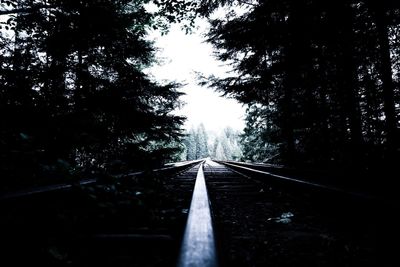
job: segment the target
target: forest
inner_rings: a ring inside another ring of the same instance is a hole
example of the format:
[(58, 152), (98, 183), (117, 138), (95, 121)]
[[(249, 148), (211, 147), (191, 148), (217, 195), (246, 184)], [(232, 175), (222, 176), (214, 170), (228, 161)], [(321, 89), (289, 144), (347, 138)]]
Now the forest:
[[(290, 166), (330, 169), (341, 168), (359, 171), (394, 167), (399, 160), (400, 62), (400, 5), (398, 1), (382, 0), (246, 0), (197, 1), (161, 0), (86, 0), (1, 0), (0, 5), (0, 168), (3, 189), (22, 183), (33, 183), (37, 180), (77, 179), (101, 173), (112, 174), (146, 167), (150, 168), (172, 161), (210, 156), (215, 158), (278, 163)], [(214, 46), (218, 59), (234, 67), (229, 77), (202, 77), (198, 82), (247, 105), (246, 126), (238, 141), (230, 138), (231, 132), (207, 145), (203, 127), (185, 133), (183, 129), (184, 118), (170, 113), (181, 105), (179, 97), (182, 93), (176, 83), (163, 84), (148, 76), (144, 70), (156, 62), (154, 46), (146, 37), (151, 29), (166, 32), (172, 23), (180, 23), (190, 33), (197, 17), (206, 18), (212, 23), (206, 39)], [(156, 12), (145, 9), (148, 4), (156, 6)], [(225, 16), (212, 16), (223, 9)], [(204, 147), (192, 144), (202, 142)]]
[(375, 1), (371, 0), (359, 1), (346, 0), (332, 1), (303, 0), (299, 1), (224, 1), (247, 7), (247, 11), (238, 15), (233, 8), (227, 17), (214, 19), (207, 39), (217, 50), (218, 58), (234, 66), (235, 73), (228, 78), (209, 77), (202, 82), (248, 105), (245, 130), (242, 139), (244, 158), (248, 160), (277, 162), (293, 166), (307, 165), (313, 168), (333, 169), (340, 168), (361, 171), (394, 167), (399, 160), (399, 117), (400, 45), (399, 41), (400, 5), (398, 1)]
[(185, 160), (195, 160), (209, 157), (216, 160), (242, 160), (242, 152), (240, 142), (240, 133), (238, 130), (234, 130), (230, 127), (227, 127), (218, 133), (211, 131), (207, 131), (204, 125), (202, 123), (196, 127), (192, 127), (186, 135), (185, 139), (183, 141), (184, 149), (180, 159)]
[(18, 1), (1, 1), (0, 78), (0, 156), (1, 160), (0, 167), (5, 186), (38, 180), (77, 179), (101, 173), (118, 173), (143, 167), (149, 168), (173, 159), (179, 149), (177, 144), (183, 136), (181, 128), (183, 118), (169, 114), (179, 105), (179, 93), (175, 84), (160, 85), (144, 74), (143, 70), (154, 62), (154, 46), (144, 38), (149, 29), (165, 29), (168, 19), (159, 14), (149, 14), (144, 7), (145, 1), (78, 1), (60, 0), (40, 1), (22, 0)]

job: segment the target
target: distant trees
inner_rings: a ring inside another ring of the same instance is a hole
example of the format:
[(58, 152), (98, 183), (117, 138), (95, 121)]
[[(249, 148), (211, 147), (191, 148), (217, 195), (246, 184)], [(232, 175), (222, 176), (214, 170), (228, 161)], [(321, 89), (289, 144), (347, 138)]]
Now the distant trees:
[(184, 160), (192, 160), (210, 157), (214, 159), (221, 160), (239, 160), (242, 156), (242, 152), (239, 143), (239, 132), (234, 130), (229, 127), (225, 128), (218, 136), (213, 132), (207, 132), (203, 124), (200, 124), (196, 129), (192, 128), (188, 133), (184, 141), (185, 150), (183, 154)]
[(50, 175), (61, 175), (62, 170), (66, 170), (68, 175), (86, 169), (121, 170), (125, 168), (143, 168), (150, 162), (161, 162), (177, 152), (183, 118), (169, 114), (179, 105), (178, 99), (180, 95), (175, 84), (159, 85), (144, 74), (142, 70), (154, 62), (152, 44), (145, 39), (148, 29), (160, 27), (156, 15), (147, 12), (143, 5), (149, 1), (107, 0), (71, 1), (63, 0), (13, 1), (1, 1), (0, 8), (0, 143), (0, 176), (17, 179)]
[(200, 124), (197, 129), (197, 131), (195, 137), (196, 147), (195, 154), (195, 158), (197, 159), (204, 158), (209, 156), (208, 141), (208, 137), (205, 128), (203, 124)]
[(185, 151), (186, 157), (184, 160), (193, 160), (198, 159), (205, 158), (210, 156), (209, 152), (208, 143), (208, 137), (205, 129), (203, 124), (200, 124), (196, 129), (192, 128), (187, 135), (183, 142), (185, 147)]
[(277, 161), (292, 165), (309, 163), (320, 166), (345, 166), (353, 168), (364, 168), (381, 162), (394, 163), (399, 159), (400, 63), (399, 37), (400, 25), (400, 6), (396, 1), (348, 0), (333, 1), (311, 0), (298, 0), (240, 1), (230, 0), (212, 4), (202, 0), (204, 14), (208, 14), (219, 5), (237, 5), (242, 7), (243, 14), (237, 15), (233, 10), (224, 18), (213, 19), (208, 39), (217, 49), (219, 59), (227, 61), (234, 66), (235, 72), (231, 77), (223, 78), (210, 77), (208, 84), (248, 105), (247, 122), (242, 141), (244, 148), (244, 158), (251, 160), (265, 160), (272, 157)]
[(239, 143), (239, 131), (234, 130), (230, 127), (226, 127), (220, 134), (215, 137), (213, 144), (213, 149), (211, 153), (211, 158), (219, 160), (241, 160), (242, 156), (242, 150)]
[(183, 160), (193, 160), (197, 159), (196, 155), (197, 147), (198, 144), (195, 142), (199, 139), (197, 138), (196, 137), (196, 131), (192, 128), (187, 135), (183, 142), (185, 147), (184, 154), (185, 152), (185, 158), (184, 156)]

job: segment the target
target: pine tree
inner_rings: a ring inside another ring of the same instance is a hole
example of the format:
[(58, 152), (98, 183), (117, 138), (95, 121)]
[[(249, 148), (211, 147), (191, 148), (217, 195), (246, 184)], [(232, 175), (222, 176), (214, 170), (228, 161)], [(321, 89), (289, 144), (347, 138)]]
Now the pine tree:
[(178, 152), (183, 118), (170, 114), (179, 104), (177, 86), (173, 84), (159, 86), (142, 71), (154, 62), (154, 50), (151, 43), (145, 39), (148, 29), (156, 27), (157, 14), (149, 14), (144, 7), (145, 1), (108, 0), (100, 1), (94, 0), (84, 1), (48, 0), (38, 1), (20, 0), (12, 2), (6, 10), (0, 10), (0, 16), (10, 17), (1, 31), (0, 48), (2, 63), (0, 67), (0, 119), (2, 123), (0, 132), (1, 170), (3, 175), (10, 178), (25, 177), (60, 176), (61, 169), (67, 169), (66, 175), (94, 168), (100, 171), (121, 171), (127, 168), (143, 168), (149, 165), (158, 164), (170, 159)]
[(314, 0), (310, 1), (259, 1), (250, 3), (232, 0), (212, 3), (203, 0), (202, 13), (209, 14), (219, 6), (242, 6), (244, 13), (236, 16), (233, 10), (226, 17), (211, 20), (212, 25), (209, 35), (209, 42), (213, 44), (221, 60), (229, 62), (235, 69), (234, 75), (225, 78), (211, 77), (203, 82), (249, 106), (246, 119), (247, 123), (242, 139), (245, 160), (265, 160), (272, 157), (281, 163), (302, 165), (308, 163), (318, 167), (339, 165), (348, 168), (367, 168), (368, 161), (383, 162), (398, 157), (398, 111), (395, 107), (399, 104), (399, 87), (393, 83), (398, 72), (400, 50), (396, 47), (400, 25), (400, 5), (390, 1), (355, 0), (327, 1)]
[(227, 156), (226, 156), (224, 148), (221, 142), (219, 143), (218, 143), (215, 154), (215, 159), (220, 160), (227, 160)]
[(184, 141), (186, 148), (187, 161), (188, 160), (193, 160), (197, 159), (196, 156), (196, 133), (193, 128), (192, 128), (186, 136), (185, 140)]
[(209, 156), (208, 141), (208, 137), (203, 123), (202, 123), (197, 127), (196, 138), (197, 143), (196, 146), (196, 156), (198, 159), (205, 158)]

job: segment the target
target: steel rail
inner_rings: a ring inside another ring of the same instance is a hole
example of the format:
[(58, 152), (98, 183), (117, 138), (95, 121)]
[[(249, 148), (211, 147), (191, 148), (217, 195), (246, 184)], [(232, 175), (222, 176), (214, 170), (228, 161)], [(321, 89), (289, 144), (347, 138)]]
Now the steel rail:
[[(63, 183), (43, 186), (39, 186), (27, 189), (4, 193), (0, 195), (0, 200), (12, 199), (14, 198), (25, 197), (42, 193), (71, 189), (73, 186), (78, 185), (80, 186), (94, 184), (99, 180), (96, 177), (91, 179), (86, 179), (76, 182), (76, 184), (70, 183)], [(198, 160), (196, 161), (180, 162), (175, 166), (170, 166), (162, 168), (151, 170), (151, 171), (156, 173), (165, 172), (182, 169), (184, 170), (188, 167), (190, 167), (203, 161), (204, 160)], [(144, 174), (147, 171), (140, 171), (138, 172), (134, 172), (126, 174), (115, 175), (112, 177), (118, 178), (127, 177), (131, 176), (132, 177)]]
[[(298, 185), (310, 188), (318, 189), (327, 192), (337, 193), (353, 197), (372, 200), (376, 200), (376, 196), (367, 195), (363, 193), (351, 191), (337, 187), (333, 186), (320, 184), (299, 179), (276, 174), (270, 172), (264, 171), (259, 170), (254, 168), (242, 166), (242, 164), (238, 163), (229, 162), (223, 161), (216, 161), (240, 173), (240, 170), (250, 172), (250, 173), (260, 175), (266, 177), (273, 178), (277, 181), (283, 181), (288, 182), (293, 185)], [(245, 165), (250, 165), (249, 163)]]
[(191, 203), (187, 222), (184, 234), (179, 261), (178, 262), (178, 267), (217, 267), (218, 265), (214, 235), (209, 200), (205, 180), (203, 168), (203, 162), (199, 168), (196, 179)]

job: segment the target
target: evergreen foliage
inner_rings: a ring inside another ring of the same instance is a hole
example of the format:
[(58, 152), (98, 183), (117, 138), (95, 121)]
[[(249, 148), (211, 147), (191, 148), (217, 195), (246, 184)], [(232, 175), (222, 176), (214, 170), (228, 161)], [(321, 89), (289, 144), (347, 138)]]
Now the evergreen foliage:
[(118, 172), (128, 169), (142, 168), (155, 163), (159, 164), (169, 159), (180, 150), (178, 143), (182, 134), (180, 128), (184, 118), (169, 114), (179, 105), (179, 93), (175, 84), (159, 85), (144, 74), (143, 70), (154, 62), (154, 50), (151, 43), (145, 39), (148, 29), (167, 26), (159, 24), (159, 15), (147, 12), (143, 5), (150, 1), (106, 0), (71, 1), (67, 0), (1, 1), (0, 16), (0, 85), (0, 171), (2, 176), (14, 181), (50, 176), (71, 176), (77, 173), (95, 170)]
[[(236, 69), (229, 78), (210, 77), (205, 83), (249, 106), (246, 120), (247, 124), (242, 139), (245, 159), (262, 161), (272, 158), (276, 161), (294, 165), (309, 163), (319, 167), (340, 166), (364, 169), (371, 166), (383, 166), (379, 163), (394, 164), (399, 158), (399, 137), (400, 85), (399, 51), (400, 5), (398, 1), (350, 0), (331, 1), (319, 0), (298, 0), (232, 1), (203, 2), (208, 8), (204, 14), (210, 14), (217, 6), (226, 5), (233, 7), (226, 17), (213, 19), (208, 39), (216, 49), (219, 59), (230, 63)], [(242, 14), (234, 13), (237, 6), (241, 7)]]
[(239, 144), (239, 132), (234, 130), (229, 127), (225, 128), (219, 135), (215, 135), (215, 133), (207, 131), (202, 123), (196, 129), (192, 128), (187, 135), (184, 141), (185, 150), (182, 156), (184, 160), (191, 160), (200, 159), (208, 157), (218, 160), (240, 160), (242, 157), (242, 151)]
[(183, 159), (185, 160), (194, 160), (209, 157), (208, 138), (205, 128), (203, 124), (200, 124), (196, 129), (192, 128), (186, 136), (184, 140), (186, 158)]

